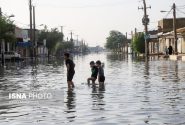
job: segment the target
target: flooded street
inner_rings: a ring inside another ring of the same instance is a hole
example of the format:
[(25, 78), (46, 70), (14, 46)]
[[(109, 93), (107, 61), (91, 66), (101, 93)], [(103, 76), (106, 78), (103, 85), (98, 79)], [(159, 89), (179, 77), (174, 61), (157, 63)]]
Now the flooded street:
[[(66, 80), (66, 68), (63, 61), (64, 60), (47, 62), (48, 61), (40, 61), (38, 65), (34, 67), (28, 64), (24, 63), (15, 64), (7, 66), (5, 71), (1, 67), (0, 78), (0, 125), (79, 125), (149, 125), (185, 125), (185, 62), (177, 61), (159, 60), (157, 59), (149, 62), (134, 60), (130, 57), (127, 58), (121, 55), (115, 55), (108, 53), (102, 53), (100, 54), (91, 54), (82, 56), (74, 56), (73, 60), (76, 64), (74, 82), (76, 86), (74, 90), (68, 90)], [(8, 92), (15, 92), (24, 91), (26, 92), (34, 90), (40, 91), (44, 91), (46, 90), (58, 93), (57, 99), (50, 100), (50, 103), (45, 102), (38, 105), (29, 103), (10, 103), (11, 99), (8, 99)], [(93, 60), (100, 60), (105, 63), (105, 68), (104, 66), (106, 80), (105, 81), (105, 87), (103, 88), (88, 86), (86, 80), (91, 74), (89, 62)]]

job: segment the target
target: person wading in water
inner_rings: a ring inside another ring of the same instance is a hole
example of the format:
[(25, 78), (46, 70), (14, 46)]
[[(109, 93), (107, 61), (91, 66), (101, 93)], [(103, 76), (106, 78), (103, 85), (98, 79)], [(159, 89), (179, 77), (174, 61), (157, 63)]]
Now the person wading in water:
[(75, 87), (73, 81), (72, 80), (75, 73), (75, 69), (74, 71), (75, 66), (74, 62), (69, 58), (70, 56), (70, 54), (69, 53), (65, 53), (64, 56), (65, 62), (67, 69), (67, 78), (68, 88), (72, 88), (70, 87), (74, 88)]

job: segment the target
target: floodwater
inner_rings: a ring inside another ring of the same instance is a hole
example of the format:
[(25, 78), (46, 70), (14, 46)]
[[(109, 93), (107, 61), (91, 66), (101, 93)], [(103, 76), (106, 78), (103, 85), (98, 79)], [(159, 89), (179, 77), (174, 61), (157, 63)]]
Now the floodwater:
[[(41, 60), (37, 66), (32, 66), (25, 62), (21, 63), (8, 64), (8, 65), (4, 71), (1, 67), (0, 78), (0, 125), (185, 125), (185, 62), (178, 61), (160, 60), (156, 59), (152, 61), (147, 62), (140, 60), (135, 60), (130, 57), (127, 58), (121, 55), (115, 55), (108, 53), (103, 53), (99, 54), (91, 54), (82, 56), (74, 56), (75, 68), (76, 72), (74, 80), (76, 86), (74, 90), (68, 90), (66, 82), (66, 69), (62, 60), (49, 62)], [(29, 103), (13, 102), (9, 97), (8, 93), (13, 92), (22, 92), (20, 91), (28, 92), (33, 90), (42, 91), (52, 91), (59, 96), (55, 99), (46, 100), (40, 104), (32, 103), (38, 99), (36, 99)], [(100, 60), (105, 63), (105, 67), (104, 67), (106, 78), (105, 86), (99, 88), (97, 84), (95, 88), (86, 84), (86, 80), (90, 75), (90, 71), (89, 62), (93, 60)]]

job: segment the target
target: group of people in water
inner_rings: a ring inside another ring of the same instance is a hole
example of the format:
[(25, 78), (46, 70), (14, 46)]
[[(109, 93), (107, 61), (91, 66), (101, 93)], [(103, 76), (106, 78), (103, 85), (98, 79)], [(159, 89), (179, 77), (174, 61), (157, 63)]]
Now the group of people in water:
[[(97, 62), (92, 61), (90, 62), (91, 72), (91, 78), (90, 76), (87, 80), (87, 82), (89, 85), (92, 80), (92, 84), (94, 87), (95, 83), (95, 82), (98, 78), (99, 86), (103, 86), (104, 84), (105, 79), (103, 66), (104, 66), (101, 62), (100, 60), (96, 61)], [(73, 82), (73, 78), (75, 73), (75, 62), (74, 64), (73, 60), (70, 59), (70, 54), (68, 53), (64, 53), (65, 65), (66, 63), (67, 71), (67, 78), (68, 88), (74, 88), (75, 86)]]

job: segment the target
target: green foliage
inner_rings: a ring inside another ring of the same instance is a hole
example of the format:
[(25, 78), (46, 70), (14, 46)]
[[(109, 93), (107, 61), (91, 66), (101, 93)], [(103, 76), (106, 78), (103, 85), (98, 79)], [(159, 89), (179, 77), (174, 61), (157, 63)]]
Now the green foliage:
[(116, 49), (120, 47), (125, 43), (126, 39), (126, 38), (122, 33), (118, 31), (113, 30), (111, 31), (110, 32), (109, 37), (107, 37), (106, 45), (104, 46), (108, 49), (109, 49), (113, 50)]
[(6, 41), (4, 42), (14, 42), (15, 40), (14, 30), (15, 32), (15, 26), (12, 21), (11, 21), (7, 18), (3, 16), (1, 17), (0, 18), (0, 41), (2, 41), (2, 39)]
[(56, 28), (54, 28), (49, 31), (45, 25), (44, 31), (43, 29), (39, 34), (38, 39), (39, 42), (42, 42), (45, 38), (46, 42), (46, 47), (48, 48), (49, 54), (53, 53), (54, 54), (60, 53), (61, 51), (72, 50), (74, 48), (74, 44), (73, 42), (69, 42), (63, 41), (63, 33), (59, 32)]
[(58, 47), (57, 49), (60, 50), (64, 50), (62, 51), (73, 49), (74, 47), (74, 43), (72, 42), (61, 42)]
[(41, 42), (45, 39), (46, 41), (46, 47), (48, 48), (49, 52), (54, 51), (56, 51), (58, 44), (59, 43), (63, 41), (63, 33), (61, 33), (56, 29), (51, 29), (51, 31), (45, 30), (44, 30), (40, 32), (38, 37), (38, 41)]
[(134, 37), (132, 41), (132, 48), (134, 52), (140, 53), (144, 53), (145, 51), (145, 42), (144, 33), (140, 33), (135, 36)]

